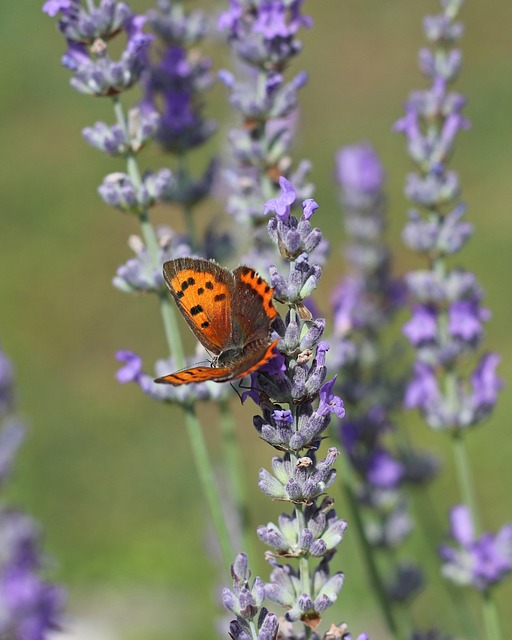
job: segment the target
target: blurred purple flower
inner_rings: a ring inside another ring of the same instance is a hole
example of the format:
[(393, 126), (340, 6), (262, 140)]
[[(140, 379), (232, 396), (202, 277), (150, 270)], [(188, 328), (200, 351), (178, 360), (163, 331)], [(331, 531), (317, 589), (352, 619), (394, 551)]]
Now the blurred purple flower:
[(341, 147), (336, 156), (336, 160), (337, 178), (338, 182), (345, 191), (352, 191), (373, 194), (377, 193), (383, 188), (384, 178), (384, 172), (380, 161), (372, 146), (364, 142), (350, 146)]
[(450, 511), (450, 534), (459, 547), (443, 545), (439, 548), (439, 553), (443, 562), (442, 570), (444, 576), (461, 585), (470, 586), (482, 591), (503, 580), (512, 570), (512, 524), (506, 524), (496, 534), (486, 533), (476, 538), (469, 510), (465, 505), (458, 505)]

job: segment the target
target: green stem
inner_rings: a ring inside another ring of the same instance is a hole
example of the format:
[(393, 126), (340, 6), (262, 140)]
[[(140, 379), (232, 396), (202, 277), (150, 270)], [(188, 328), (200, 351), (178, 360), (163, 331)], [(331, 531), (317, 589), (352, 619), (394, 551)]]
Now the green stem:
[(204, 438), (201, 426), (194, 407), (189, 405), (184, 408), (186, 427), (191, 445), (196, 468), (199, 476), (203, 492), (206, 498), (219, 542), (222, 556), (225, 566), (229, 568), (234, 559), (235, 553), (231, 541), (225, 518), (222, 510), (222, 506), (211, 463)]
[(463, 434), (460, 430), (455, 430), (452, 435), (452, 441), (456, 470), (458, 479), (459, 489), (463, 503), (469, 508), (474, 529), (474, 537), (478, 536), (481, 529), (479, 517), (476, 502), (476, 497), (472, 480), (470, 467), (465, 440)]
[[(216, 483), (212, 464), (209, 457), (203, 433), (194, 407), (190, 405), (183, 407), (186, 428), (190, 442), (198, 476), (201, 484), (203, 493), (207, 501), (218, 539), (224, 563), (228, 570), (234, 558), (234, 554), (227, 525), (223, 515), (220, 496)], [(184, 352), (177, 321), (175, 310), (168, 295), (163, 292), (159, 295), (160, 310), (169, 351), (174, 357), (177, 368), (182, 368), (185, 364)], [(139, 216), (141, 231), (152, 265), (157, 269), (161, 268), (157, 238), (147, 211), (142, 211)], [(127, 171), (136, 189), (142, 185), (142, 179), (136, 156), (130, 151), (127, 155)], [(118, 123), (126, 134), (128, 140), (128, 128), (126, 118), (119, 97), (114, 97), (113, 101), (114, 109)]]
[(487, 640), (502, 640), (503, 636), (501, 631), (498, 614), (494, 598), (492, 597), (492, 593), (490, 589), (487, 589), (483, 594), (483, 602), (482, 606), (483, 608), (484, 628), (485, 626)]
[[(430, 558), (426, 561), (433, 566), (439, 566), (439, 558), (432, 544), (432, 540), (439, 540), (442, 536), (440, 523), (436, 517), (436, 513), (427, 487), (423, 486), (420, 490), (410, 492), (416, 520), (419, 524), (418, 528), (422, 533)], [(477, 627), (474, 621), (474, 612), (470, 609), (466, 594), (457, 586), (445, 579), (440, 579), (440, 573), (436, 572), (436, 583), (446, 590), (455, 611), (466, 640), (479, 640), (477, 636)]]
[[(419, 486), (410, 486), (408, 492), (414, 513), (414, 519), (418, 524), (416, 530), (421, 532), (425, 546), (430, 557), (425, 563), (434, 567), (439, 565), (439, 557), (431, 541), (441, 539), (443, 530), (439, 520), (438, 515), (431, 498), (428, 485), (424, 484)], [(436, 583), (446, 590), (456, 612), (460, 626), (464, 633), (467, 640), (477, 640), (477, 627), (473, 619), (474, 613), (470, 608), (467, 598), (462, 590), (446, 579), (440, 579), (440, 574), (436, 571)], [(395, 433), (399, 449), (412, 452), (411, 437), (403, 424)]]
[(230, 488), (233, 495), (234, 505), (240, 520), (240, 524), (242, 543), (243, 548), (249, 559), (249, 565), (252, 565), (251, 560), (255, 558), (256, 554), (253, 543), (254, 538), (250, 533), (249, 510), (249, 503), (245, 487), (241, 456), (237, 445), (236, 430), (236, 425), (229, 407), (229, 403), (225, 400), (220, 402), (219, 411), (219, 419), (224, 450), (224, 458), (226, 462), (226, 469)]
[(253, 620), (250, 620), (249, 623), (250, 628), (251, 632), (251, 637), (252, 635), (253, 640), (258, 640), (258, 632), (255, 624)]
[(350, 476), (349, 464), (346, 459), (340, 465), (342, 476), (342, 484), (351, 515), (350, 521), (355, 525), (360, 543), (362, 547), (364, 561), (373, 587), (373, 591), (376, 595), (381, 612), (390, 633), (392, 640), (398, 640), (398, 630), (392, 610), (392, 605), (388, 598), (377, 566), (374, 548), (370, 544), (367, 538), (358, 503), (352, 487), (352, 479)]

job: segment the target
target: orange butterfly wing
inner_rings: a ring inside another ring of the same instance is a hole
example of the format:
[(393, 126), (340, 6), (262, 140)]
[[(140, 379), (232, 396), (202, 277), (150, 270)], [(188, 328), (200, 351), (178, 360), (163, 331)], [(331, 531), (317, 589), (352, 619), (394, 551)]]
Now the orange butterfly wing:
[(210, 380), (215, 380), (219, 382), (226, 381), (231, 379), (231, 373), (229, 369), (214, 368), (212, 367), (197, 366), (174, 373), (163, 376), (155, 380), (156, 383), (165, 383), (177, 386), (184, 384), (204, 382)]
[(278, 340), (270, 342), (270, 328), (277, 314), (272, 301), (273, 289), (249, 267), (241, 266), (232, 272), (211, 261), (197, 258), (181, 258), (166, 262), (163, 268), (165, 280), (181, 312), (195, 335), (205, 348), (216, 356), (213, 367), (197, 366), (160, 377), (155, 382), (176, 385), (209, 381), (224, 382), (243, 377), (256, 370), (276, 355), (275, 350)]
[(219, 355), (231, 342), (232, 311), (231, 304), (235, 285), (235, 281), (232, 273), (213, 262), (202, 259), (186, 258), (179, 258), (165, 263), (163, 267), (164, 277), (169, 288), (181, 312), (196, 337), (206, 349), (215, 355)]

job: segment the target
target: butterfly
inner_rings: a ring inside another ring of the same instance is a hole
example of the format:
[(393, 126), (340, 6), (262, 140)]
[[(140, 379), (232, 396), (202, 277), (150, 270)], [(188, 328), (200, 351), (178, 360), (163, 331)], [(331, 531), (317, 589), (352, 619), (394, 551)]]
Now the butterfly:
[(197, 366), (160, 377), (154, 382), (178, 385), (208, 381), (226, 382), (243, 377), (257, 369), (277, 355), (274, 350), (279, 340), (271, 340), (270, 329), (278, 314), (272, 302), (273, 289), (249, 267), (241, 266), (231, 271), (207, 259), (185, 257), (167, 261), (163, 266), (164, 279), (180, 311), (198, 340), (214, 356), (210, 366)]

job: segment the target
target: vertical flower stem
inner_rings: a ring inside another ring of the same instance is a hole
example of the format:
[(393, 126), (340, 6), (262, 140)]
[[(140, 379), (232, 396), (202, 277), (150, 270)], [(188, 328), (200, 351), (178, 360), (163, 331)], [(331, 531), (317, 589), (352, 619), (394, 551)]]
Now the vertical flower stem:
[[(439, 563), (439, 556), (430, 541), (439, 540), (443, 532), (427, 486), (421, 488), (412, 486), (409, 490), (410, 500), (415, 514), (414, 518), (418, 525), (417, 529), (421, 532), (428, 553), (430, 557), (426, 562), (435, 566)], [(468, 601), (463, 592), (449, 581), (439, 579), (439, 583), (446, 591), (451, 600), (459, 621), (460, 626), (468, 640), (477, 640), (477, 627), (473, 619), (475, 613), (470, 609)], [(401, 429), (395, 433), (398, 447), (407, 451), (412, 451), (411, 438), (404, 425)]]
[[(310, 574), (309, 560), (307, 556), (301, 556), (299, 559), (299, 574), (301, 586), (301, 592), (309, 596), (311, 595), (312, 588)], [(297, 516), (298, 534), (299, 539), (301, 534), (305, 527), (304, 506), (299, 504), (295, 505), (295, 512)], [(308, 625), (304, 625), (305, 640), (309, 640), (311, 637), (311, 629)]]
[(224, 400), (219, 404), (219, 419), (222, 436), (222, 441), (224, 449), (224, 458), (226, 462), (226, 469), (229, 481), (229, 486), (232, 488), (234, 504), (237, 514), (239, 514), (243, 549), (250, 561), (255, 558), (256, 554), (253, 543), (253, 537), (249, 529), (249, 503), (244, 483), (244, 477), (241, 458), (238, 449), (236, 435), (235, 422), (231, 411), (228, 402)]
[(377, 565), (374, 550), (367, 539), (358, 503), (352, 487), (352, 480), (350, 476), (350, 470), (348, 460), (345, 463), (340, 465), (342, 476), (342, 484), (351, 515), (350, 521), (355, 525), (360, 543), (363, 549), (363, 556), (370, 579), (382, 614), (391, 635), (391, 640), (399, 640), (398, 631), (392, 610), (392, 606), (387, 596)]
[(472, 480), (469, 460), (465, 441), (463, 434), (460, 430), (455, 430), (452, 435), (452, 440), (455, 464), (462, 501), (470, 509), (474, 530), (474, 535), (478, 536), (481, 530), (480, 521), (476, 504), (476, 497)]
[[(212, 464), (210, 460), (201, 426), (194, 407), (188, 406), (184, 408), (185, 423), (191, 445), (197, 473), (201, 483), (203, 493), (207, 501), (218, 539), (225, 567), (229, 570), (230, 565), (235, 554), (232, 547), (228, 529), (222, 511), (221, 500), (216, 483)], [(159, 297), (160, 309), (168, 347), (175, 360), (177, 368), (183, 367), (185, 363), (183, 347), (177, 323), (175, 311), (168, 296), (163, 292)], [(157, 269), (161, 268), (158, 252), (158, 242), (147, 211), (143, 211), (139, 217), (143, 238), (153, 266)], [(136, 157), (132, 151), (127, 154), (127, 171), (136, 188), (141, 186), (142, 180)], [(113, 102), (117, 121), (128, 135), (127, 121), (119, 97), (114, 97)]]
[[(470, 511), (474, 530), (474, 536), (477, 537), (481, 531), (480, 518), (477, 510), (475, 494), (465, 440), (464, 440), (461, 430), (453, 431), (452, 440), (456, 467), (460, 489), (463, 501), (468, 507)], [(497, 610), (489, 588), (482, 595), (482, 613), (487, 640), (501, 640), (502, 637)]]
[[(440, 559), (430, 541), (439, 540), (442, 536), (441, 526), (436, 517), (436, 513), (427, 487), (422, 487), (421, 491), (417, 490), (411, 490), (413, 508), (415, 513), (415, 520), (419, 523), (418, 530), (422, 533), (427, 551), (431, 559), (426, 561), (436, 567)], [(474, 613), (470, 608), (464, 593), (450, 582), (444, 579), (440, 580), (440, 573), (438, 578), (441, 588), (445, 589), (451, 600), (465, 638), (469, 640), (479, 640), (477, 636), (477, 626), (474, 621)]]
[(184, 408), (186, 426), (197, 470), (205, 497), (208, 503), (214, 525), (218, 538), (224, 565), (228, 571), (235, 554), (232, 545), (226, 521), (224, 516), (216, 482), (200, 423), (194, 406), (190, 405)]
[(498, 614), (495, 602), (492, 596), (491, 590), (487, 589), (483, 594), (483, 612), (484, 624), (486, 632), (487, 640), (502, 640), (503, 637), (501, 631)]

